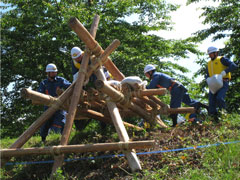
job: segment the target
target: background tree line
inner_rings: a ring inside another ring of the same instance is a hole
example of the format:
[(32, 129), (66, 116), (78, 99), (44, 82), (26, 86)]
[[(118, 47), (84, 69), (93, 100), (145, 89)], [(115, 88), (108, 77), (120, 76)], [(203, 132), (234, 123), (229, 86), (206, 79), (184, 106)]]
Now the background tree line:
[[(230, 31), (230, 39), (223, 52), (226, 52), (229, 57), (234, 55), (234, 61), (239, 65), (239, 35), (239, 16), (239, 3), (230, 0), (222, 2), (219, 7), (215, 9), (211, 7), (206, 8), (204, 16), (206, 17), (205, 23), (213, 24), (209, 30), (204, 30), (197, 33), (195, 37), (191, 37), (184, 40), (165, 39), (162, 37), (150, 34), (149, 31), (167, 30), (171, 30), (172, 26), (171, 21), (170, 12), (176, 10), (179, 6), (168, 3), (164, 0), (157, 1), (145, 0), (132, 1), (128, 0), (124, 1), (117, 0), (113, 1), (108, 1), (46, 0), (37, 0), (33, 1), (25, 0), (3, 0), (4, 5), (2, 9), (10, 8), (1, 15), (1, 26), (2, 30), (1, 49), (1, 92), (2, 96), (1, 107), (1, 136), (17, 136), (42, 114), (42, 106), (33, 106), (30, 101), (21, 98), (20, 93), (21, 89), (30, 87), (36, 90), (41, 80), (45, 78), (45, 68), (48, 63), (55, 63), (59, 70), (59, 75), (64, 77), (72, 82), (70, 49), (73, 47), (78, 46), (84, 49), (84, 44), (79, 40), (77, 36), (68, 26), (68, 21), (72, 16), (77, 17), (84, 26), (89, 30), (94, 16), (98, 14), (100, 18), (96, 39), (104, 49), (115, 39), (119, 39), (122, 43), (110, 57), (116, 65), (125, 76), (136, 75), (144, 79), (143, 69), (146, 64), (151, 63), (158, 65), (158, 69), (175, 77), (182, 82), (186, 84), (192, 83), (190, 79), (193, 77), (180, 76), (176, 71), (187, 72), (188, 70), (172, 61), (161, 61), (162, 58), (168, 58), (172, 57), (176, 60), (187, 57), (189, 51), (200, 56), (202, 53), (197, 50), (197, 43), (203, 40), (213, 33), (222, 32), (222, 28)], [(239, 95), (236, 88), (239, 88), (239, 68), (234, 74), (228, 100), (231, 107), (239, 106), (235, 97)], [(202, 82), (200, 87), (194, 84), (196, 96), (206, 84)], [(209, 58), (205, 57), (199, 59), (198, 63), (204, 66)], [(226, 14), (218, 13), (220, 8), (225, 8), (226, 4), (231, 13), (227, 10)], [(224, 19), (227, 14), (231, 15), (232, 19), (225, 19), (223, 23), (218, 21), (218, 19)], [(134, 17), (132, 22), (126, 21), (130, 17)], [(199, 69), (199, 74), (204, 74), (203, 69)], [(221, 38), (225, 35), (223, 32), (223, 36), (217, 36), (216, 39)], [(202, 92), (204, 97), (206, 98), (206, 92)], [(234, 9), (237, 13), (232, 13)], [(218, 24), (218, 27), (212, 26)], [(212, 16), (216, 18), (208, 18)]]

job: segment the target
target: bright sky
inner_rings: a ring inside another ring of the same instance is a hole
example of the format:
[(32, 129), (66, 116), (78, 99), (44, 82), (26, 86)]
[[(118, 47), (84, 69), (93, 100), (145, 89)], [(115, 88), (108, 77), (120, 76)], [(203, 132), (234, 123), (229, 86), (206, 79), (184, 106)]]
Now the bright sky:
[[(160, 31), (154, 34), (156, 34), (167, 39), (183, 39), (189, 37), (195, 32), (199, 30), (204, 29), (209, 27), (209, 25), (203, 25), (202, 22), (205, 19), (201, 17), (200, 16), (203, 11), (198, 7), (207, 6), (213, 6), (214, 4), (218, 5), (218, 3), (214, 3), (211, 1), (204, 1), (197, 3), (191, 4), (187, 6), (186, 5), (187, 0), (178, 0), (180, 1), (172, 0), (167, 0), (172, 3), (177, 3), (181, 5), (183, 5), (175, 12), (171, 13), (172, 21), (175, 23), (173, 31)], [(199, 65), (195, 63), (195, 61), (197, 57), (195, 55), (191, 54), (190, 54), (188, 59), (183, 59), (178, 61), (179, 64), (187, 68), (192, 71), (187, 76), (192, 77), (194, 72), (196, 72), (200, 67)], [(211, 38), (207, 38), (209, 39), (204, 40), (202, 44), (199, 44), (199, 50), (206, 52), (207, 48), (210, 46), (215, 46), (219, 48), (223, 48), (224, 46), (224, 41), (226, 40), (221, 40), (213, 42), (212, 43)], [(203, 78), (204, 77), (200, 77), (195, 81), (200, 82)]]

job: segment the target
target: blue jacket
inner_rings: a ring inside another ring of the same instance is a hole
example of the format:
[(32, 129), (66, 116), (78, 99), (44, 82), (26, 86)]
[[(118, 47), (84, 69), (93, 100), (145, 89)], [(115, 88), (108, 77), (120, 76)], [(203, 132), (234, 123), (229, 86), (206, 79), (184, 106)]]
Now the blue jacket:
[[(56, 91), (58, 88), (63, 89), (61, 88), (66, 89), (72, 84), (70, 82), (62, 77), (58, 76), (56, 76), (54, 80), (55, 81), (50, 81), (48, 78), (44, 80), (40, 83), (40, 85), (38, 89), (38, 92), (45, 94), (50, 95), (54, 97), (57, 97), (57, 95)], [(44, 109), (47, 109), (47, 107), (46, 105)]]
[[(226, 66), (227, 66), (229, 67), (224, 70), (226, 73), (226, 74), (233, 71), (237, 68), (237, 65), (233, 62), (228, 59), (229, 58), (222, 57), (221, 59), (221, 63)], [(209, 77), (208, 68), (207, 66), (206, 70), (206, 74), (205, 78), (207, 79)]]
[(172, 80), (173, 80), (175, 79), (166, 74), (158, 72), (154, 72), (152, 76), (152, 79), (150, 83), (146, 88), (148, 89), (163, 88), (167, 88), (167, 89), (171, 86), (172, 82)]

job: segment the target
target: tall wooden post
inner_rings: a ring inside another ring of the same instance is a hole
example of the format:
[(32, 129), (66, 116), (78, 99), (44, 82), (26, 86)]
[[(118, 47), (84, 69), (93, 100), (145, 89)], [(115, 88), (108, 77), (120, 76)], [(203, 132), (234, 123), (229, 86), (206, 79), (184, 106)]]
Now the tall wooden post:
[[(77, 107), (81, 93), (82, 93), (82, 89), (85, 78), (86, 72), (87, 74), (86, 69), (87, 69), (90, 56), (90, 53), (87, 48), (85, 50), (82, 62), (78, 73), (79, 73), (71, 100), (70, 106), (69, 109), (67, 116), (66, 125), (65, 123), (64, 129), (61, 140), (60, 145), (67, 145), (71, 131), (73, 123), (76, 113)], [(55, 157), (55, 161), (52, 170), (52, 176), (56, 171), (56, 169), (62, 165), (64, 157), (64, 153), (60, 155)], [(94, 19), (93, 23), (91, 27), (91, 32), (92, 36), (96, 37), (96, 32), (97, 30), (100, 17), (97, 14)]]
[[(118, 109), (115, 102), (109, 101), (107, 101), (107, 106), (112, 120), (119, 137), (120, 140), (124, 142), (128, 142), (129, 141), (129, 137), (125, 128), (121, 117)], [(130, 151), (123, 152), (126, 156), (130, 167), (132, 172), (134, 172), (141, 169), (140, 161), (138, 159), (136, 153), (132, 150)], [(102, 68), (98, 70), (96, 74), (99, 80), (106, 81)]]

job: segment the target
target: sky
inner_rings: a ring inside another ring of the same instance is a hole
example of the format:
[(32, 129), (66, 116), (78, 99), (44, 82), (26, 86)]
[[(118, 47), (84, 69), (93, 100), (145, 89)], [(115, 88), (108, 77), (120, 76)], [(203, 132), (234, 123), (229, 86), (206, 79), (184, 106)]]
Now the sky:
[[(204, 19), (203, 17), (199, 18), (203, 11), (198, 7), (209, 6), (209, 5), (213, 6), (217, 6), (219, 2), (216, 2), (215, 4), (211, 1), (202, 1), (198, 3), (194, 3), (187, 6), (186, 5), (187, 0), (166, 0), (169, 2), (182, 5), (177, 11), (171, 13), (171, 17), (173, 22), (175, 23), (174, 28), (174, 30), (170, 31), (164, 31), (162, 30), (155, 33), (153, 33), (167, 39), (183, 39), (189, 37), (194, 33), (199, 30), (205, 29), (211, 26), (208, 25), (203, 25), (202, 22)], [(177, 62), (178, 63), (182, 66), (187, 68), (191, 71), (192, 72), (188, 73), (187, 74), (190, 78), (194, 75), (192, 74), (197, 71), (201, 67), (194, 61), (197, 59), (196, 55), (190, 54), (188, 59), (182, 59)], [(209, 46), (215, 46), (219, 48), (223, 48), (224, 46), (224, 41), (226, 41), (226, 39), (224, 39), (212, 42), (212, 38), (209, 38), (205, 40), (200, 44), (199, 45), (198, 49), (204, 52), (206, 52)], [(198, 77), (195, 82), (200, 82), (203, 78), (204, 77)], [(189, 68), (191, 66), (191, 70)], [(206, 54), (208, 57), (207, 52)]]

